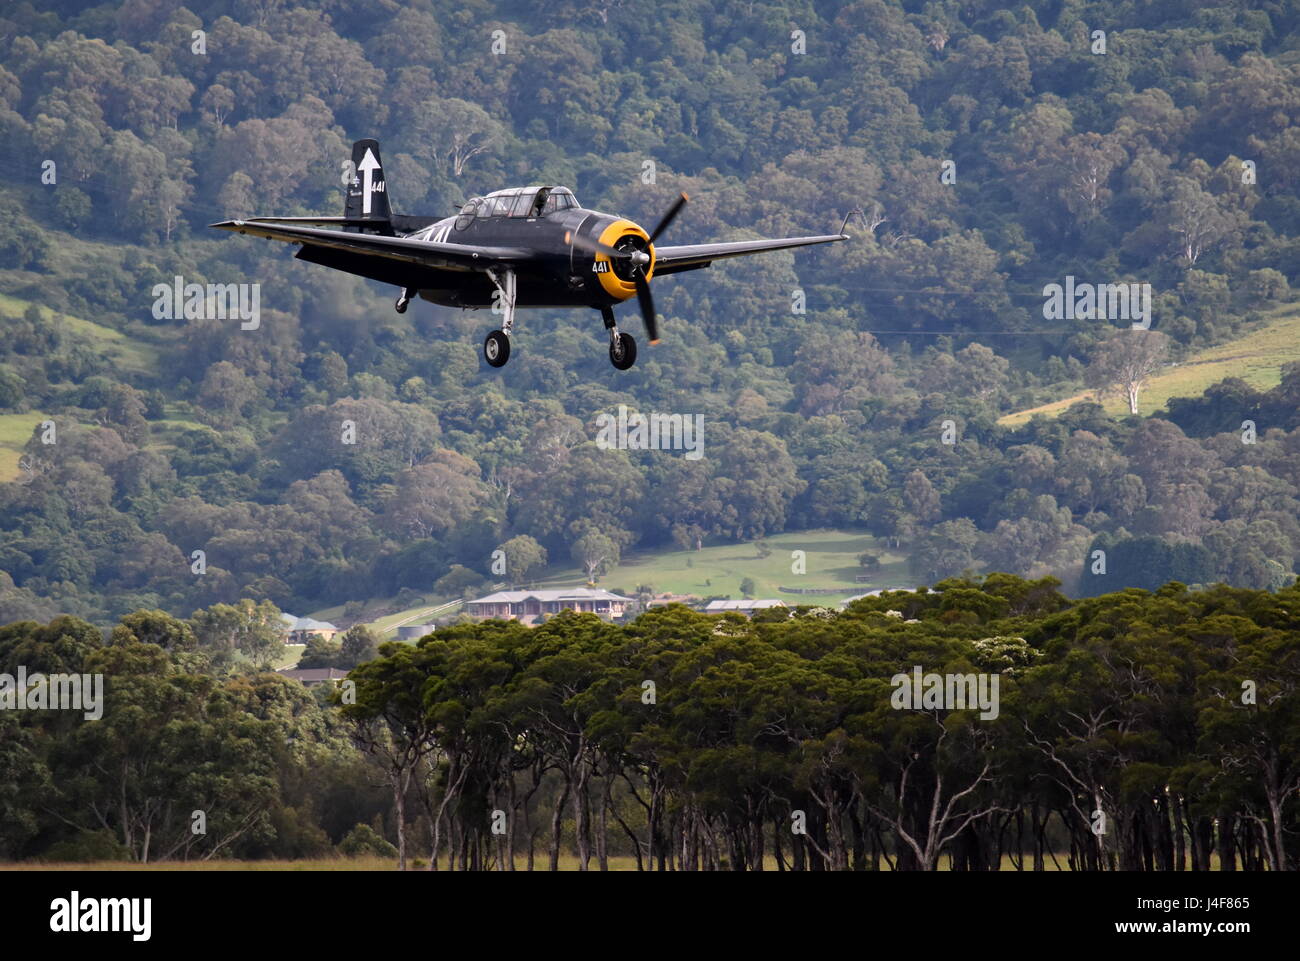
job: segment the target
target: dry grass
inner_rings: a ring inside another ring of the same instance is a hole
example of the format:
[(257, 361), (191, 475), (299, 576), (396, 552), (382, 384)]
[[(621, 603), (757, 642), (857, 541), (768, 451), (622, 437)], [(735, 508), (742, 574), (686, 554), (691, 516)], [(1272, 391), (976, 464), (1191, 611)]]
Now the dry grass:
[[(1230, 342), (1196, 353), (1180, 364), (1168, 367), (1151, 379), (1139, 397), (1139, 413), (1148, 414), (1162, 409), (1170, 398), (1199, 396), (1210, 386), (1228, 377), (1239, 377), (1257, 389), (1268, 389), (1279, 384), (1281, 367), (1288, 362), (1300, 361), (1300, 314), (1292, 313), (1274, 319), (1264, 326)], [(1085, 391), (1054, 402), (1004, 416), (997, 422), (1005, 426), (1015, 426), (1028, 422), (1036, 413), (1054, 417), (1076, 402), (1094, 399), (1091, 391)], [(1102, 404), (1109, 414), (1127, 414), (1127, 404), (1122, 398), (1112, 397)]]

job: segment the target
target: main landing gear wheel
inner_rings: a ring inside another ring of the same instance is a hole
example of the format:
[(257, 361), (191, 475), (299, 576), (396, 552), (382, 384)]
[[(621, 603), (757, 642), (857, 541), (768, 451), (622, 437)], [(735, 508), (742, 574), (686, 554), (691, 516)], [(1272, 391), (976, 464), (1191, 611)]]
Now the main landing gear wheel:
[(624, 332), (618, 332), (610, 341), (609, 353), (611, 362), (617, 370), (628, 370), (634, 365), (637, 355), (636, 340), (629, 334)]
[(509, 359), (510, 351), (510, 342), (506, 334), (501, 330), (493, 330), (487, 336), (484, 343), (483, 351), (486, 362), (491, 366), (498, 368), (504, 366)]

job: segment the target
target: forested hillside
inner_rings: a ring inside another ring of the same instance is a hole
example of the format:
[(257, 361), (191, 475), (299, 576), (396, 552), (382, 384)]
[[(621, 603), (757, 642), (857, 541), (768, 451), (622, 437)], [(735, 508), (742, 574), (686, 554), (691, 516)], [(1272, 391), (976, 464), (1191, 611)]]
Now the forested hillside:
[[(1300, 364), (1283, 367), (1255, 386), (1228, 380), (1199, 397), (1117, 418), (1092, 402), (1009, 429), (999, 417), (1091, 388), (1115, 389), (1119, 363), (1141, 343), (1158, 366), (1235, 338), (1288, 311), (1300, 268), (1300, 14), (1292, 2), (1055, 2), (1006, 8), (991, 2), (670, 2), (556, 2), (132, 0), (117, 5), (55, 0), (0, 9), (0, 153), (7, 169), (0, 243), (0, 623), (72, 613), (104, 626), (141, 607), (177, 613), (246, 597), (301, 611), (434, 585), (458, 564), (488, 578), (492, 551), (506, 541), (565, 560), (585, 536), (627, 550), (827, 527), (865, 530), (907, 553), (918, 586), (969, 570), (1058, 577), (1071, 595), (1180, 581), (1276, 589), (1294, 580), (1300, 545)], [(494, 371), (478, 355), (492, 316), (416, 304), (398, 316), (389, 289), (294, 260), (289, 247), (207, 230), (212, 221), (253, 214), (342, 214), (341, 172), (354, 138), (380, 138), (397, 211), (446, 215), (468, 197), (511, 184), (566, 183), (583, 204), (651, 224), (681, 190), (692, 200), (671, 230), (671, 243), (834, 232), (853, 208), (849, 242), (798, 254), (776, 253), (655, 281), (664, 341), (625, 373), (610, 369), (596, 312), (522, 312), (511, 365)], [(705, 416), (704, 457), (598, 449), (594, 421), (617, 406)], [(1067, 279), (1152, 285), (1149, 334), (1116, 320), (1046, 319), (1043, 288)], [(260, 283), (261, 323), (159, 317), (154, 286), (185, 283)], [(357, 444), (340, 443), (341, 422), (357, 424)]]

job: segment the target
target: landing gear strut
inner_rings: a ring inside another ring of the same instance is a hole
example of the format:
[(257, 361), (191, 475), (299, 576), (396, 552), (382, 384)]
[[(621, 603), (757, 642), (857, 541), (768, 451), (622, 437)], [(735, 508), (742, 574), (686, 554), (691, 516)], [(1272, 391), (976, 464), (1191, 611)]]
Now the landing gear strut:
[(397, 313), (404, 314), (408, 307), (410, 300), (417, 292), (414, 288), (404, 288), (402, 292), (398, 297), (395, 303), (395, 309)]
[(618, 331), (611, 307), (602, 307), (601, 311), (605, 326), (610, 335), (609, 354), (611, 362), (617, 370), (628, 370), (634, 365), (637, 355), (636, 340), (628, 333)]
[(516, 277), (512, 270), (489, 269), (486, 273), (496, 288), (497, 295), (494, 299), (499, 304), (504, 315), (501, 329), (490, 332), (484, 342), (484, 356), (487, 363), (493, 367), (505, 366), (510, 354), (510, 337), (513, 328), (516, 297)]

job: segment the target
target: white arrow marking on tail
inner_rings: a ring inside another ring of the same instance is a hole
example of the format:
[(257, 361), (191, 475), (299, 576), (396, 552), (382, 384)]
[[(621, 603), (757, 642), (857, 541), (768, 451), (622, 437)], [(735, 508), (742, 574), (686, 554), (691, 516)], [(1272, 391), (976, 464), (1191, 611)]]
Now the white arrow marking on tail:
[(371, 198), (373, 186), (372, 181), (372, 174), (374, 170), (379, 169), (380, 165), (370, 148), (367, 148), (365, 155), (357, 169), (363, 173), (363, 216), (368, 216), (371, 212)]

